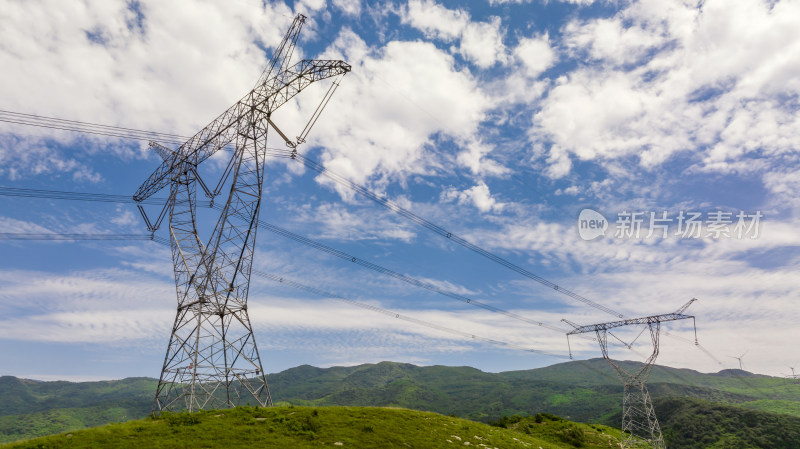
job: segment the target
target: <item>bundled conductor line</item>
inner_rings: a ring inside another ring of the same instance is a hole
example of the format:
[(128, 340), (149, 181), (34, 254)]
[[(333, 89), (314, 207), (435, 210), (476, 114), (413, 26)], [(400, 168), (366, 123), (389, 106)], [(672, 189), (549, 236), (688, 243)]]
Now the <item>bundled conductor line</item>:
[[(620, 318), (624, 315), (558, 285), (482, 248), (447, 230), (401, 207), (395, 203), (331, 171), (320, 164), (298, 153), (292, 153), (290, 157), (334, 181), (360, 194), (422, 226), (450, 240), (520, 274), (587, 305)], [(30, 114), (26, 114), (0, 110), (0, 121), (35, 126), (104, 135), (115, 137), (143, 140), (159, 139), (164, 142), (179, 144), (189, 139), (175, 134), (157, 133), (120, 127), (53, 118)], [(278, 157), (288, 157), (283, 153), (274, 153)]]
[(3, 110), (0, 110), (0, 122), (33, 126), (52, 129), (86, 133), (111, 137), (140, 140), (151, 140), (156, 139), (168, 143), (179, 144), (189, 139), (188, 137), (167, 133), (153, 132), (121, 127), (48, 117), (33, 114), (29, 114)]
[[(426, 228), (520, 274), (587, 305), (620, 318), (625, 318), (622, 314), (568, 290), (504, 259), (422, 218), (391, 201), (331, 171), (320, 164), (295, 152), (269, 148), (266, 154), (276, 157), (291, 157), (309, 168)], [(165, 143), (180, 145), (190, 137), (167, 133), (163, 133), (106, 125), (0, 110), (0, 122), (107, 136), (128, 139), (150, 141), (155, 139)], [(153, 240), (162, 244), (169, 244), (168, 240), (158, 236), (129, 234), (50, 234), (0, 233), (0, 240)], [(35, 197), (87, 201), (125, 203), (133, 202), (128, 196), (46, 191), (42, 190), (0, 187), (0, 196)], [(703, 346), (698, 344), (700, 350), (719, 365), (723, 366), (722, 362)], [(308, 245), (340, 257), (343, 256), (316, 246), (309, 241)], [(736, 373), (732, 375), (752, 388), (756, 388)], [(163, 201), (163, 199), (150, 198), (145, 203)], [(683, 340), (680, 336), (667, 333), (666, 335)], [(260, 221), (261, 224), (269, 229), (269, 225)], [(354, 258), (353, 262), (357, 263), (361, 259)], [(564, 331), (553, 326), (553, 330)], [(280, 232), (276, 233), (293, 238)], [(548, 324), (541, 327), (551, 328)], [(375, 268), (358, 263), (368, 268)]]
[[(408, 275), (402, 274), (352, 255), (307, 238), (259, 219), (258, 223), (261, 229), (265, 229), (271, 232), (326, 253), (396, 279), (419, 288), (425, 289), (462, 302), (530, 324), (541, 327), (561, 333), (565, 333), (564, 329), (538, 321), (530, 319), (518, 314), (487, 304), (480, 302), (457, 293), (442, 289), (428, 282), (421, 281)], [(232, 214), (238, 218), (243, 218), (238, 214)], [(220, 205), (213, 208), (220, 209)]]
[[(451, 232), (401, 207), (395, 203), (329, 170), (319, 163), (295, 152), (288, 156), (283, 152), (270, 154), (277, 157), (290, 157), (334, 181), (360, 194), (422, 226), (450, 240), (520, 274), (587, 305), (620, 318), (624, 318), (624, 315), (558, 285), (478, 246)], [(143, 140), (161, 140), (162, 142), (179, 144), (190, 138), (174, 134), (150, 132), (128, 128), (82, 122), (0, 110), (0, 121), (48, 128), (90, 133), (115, 137)]]
[(68, 241), (91, 240), (153, 240), (151, 234), (105, 234), (101, 233), (89, 234), (51, 233), (0, 233), (0, 240), (63, 240)]
[[(328, 254), (406, 283), (456, 300), (468, 304), (530, 324), (560, 333), (567, 332), (563, 328), (532, 319), (476, 300), (454, 292), (443, 289), (431, 283), (403, 274), (353, 255), (336, 249), (260, 219), (258, 219), (259, 227), (281, 236)], [(9, 188), (0, 186), (0, 196), (15, 196), (103, 202), (131, 203), (135, 202), (129, 197), (119, 195), (93, 194), (74, 192)], [(160, 202), (165, 199), (150, 198), (146, 201)], [(217, 204), (211, 207), (217, 210), (221, 210), (223, 206)], [(210, 203), (206, 201), (201, 204), (207, 207)], [(153, 240), (157, 240), (161, 237), (155, 236)], [(237, 213), (232, 215), (241, 218)]]
[(328, 169), (321, 164), (297, 153), (295, 159), (305, 166), (354, 191), (368, 198), (390, 210), (450, 240), (485, 257), (518, 273), (578, 301), (619, 318), (624, 318), (624, 315), (558, 285), (480, 247), (453, 233), (419, 216), (388, 199), (371, 191)]
[(569, 358), (568, 356), (547, 352), (481, 336), (458, 330), (439, 325), (407, 316), (382, 308), (364, 303), (338, 295), (313, 287), (276, 275), (255, 270), (252, 270), (252, 274), (302, 290), (349, 304), (364, 309), (379, 313), (394, 318), (441, 331), (484, 342), (500, 346), (548, 356), (560, 358)]

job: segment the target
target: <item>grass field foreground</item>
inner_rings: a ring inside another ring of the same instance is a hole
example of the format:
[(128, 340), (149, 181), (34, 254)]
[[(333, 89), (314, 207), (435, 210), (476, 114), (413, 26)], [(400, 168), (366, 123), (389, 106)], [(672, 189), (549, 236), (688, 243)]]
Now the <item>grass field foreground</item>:
[(161, 417), (118, 423), (3, 445), (3, 449), (129, 448), (134, 447), (161, 448), (316, 448), (320, 447), (383, 448), (460, 448), (469, 447), (485, 449), (523, 448), (544, 449), (618, 447), (619, 431), (608, 427), (573, 423), (553, 417), (537, 421), (533, 418), (517, 421), (507, 428), (497, 427), (433, 413), (393, 408), (361, 407), (279, 407), (268, 408), (241, 407), (234, 409), (203, 411), (192, 413), (165, 414)]

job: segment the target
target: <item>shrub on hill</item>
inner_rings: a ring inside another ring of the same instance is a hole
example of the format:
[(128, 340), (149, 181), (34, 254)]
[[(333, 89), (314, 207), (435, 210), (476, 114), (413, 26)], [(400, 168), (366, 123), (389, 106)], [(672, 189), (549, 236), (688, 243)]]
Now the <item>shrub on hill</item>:
[(532, 417), (516, 415), (506, 416), (491, 422), (490, 425), (513, 430), (526, 434), (561, 442), (569, 447), (590, 449), (595, 448), (607, 448), (611, 444), (618, 444), (618, 439), (620, 435), (620, 430), (609, 427), (595, 424), (589, 425), (571, 422), (560, 417), (547, 413), (539, 413)]

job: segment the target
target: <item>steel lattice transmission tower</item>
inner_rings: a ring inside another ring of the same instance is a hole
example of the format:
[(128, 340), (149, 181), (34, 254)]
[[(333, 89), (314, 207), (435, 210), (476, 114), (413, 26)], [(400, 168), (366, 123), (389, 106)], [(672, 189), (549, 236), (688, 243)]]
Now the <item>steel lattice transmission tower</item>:
[[(153, 406), (153, 412), (231, 407), (242, 404), (271, 406), (271, 398), (248, 314), (247, 304), (267, 150), (266, 136), (271, 125), (285, 141), (289, 141), (270, 119), (272, 113), (313, 82), (347, 73), (352, 68), (343, 61), (325, 60), (303, 60), (290, 66), (290, 59), (305, 17), (298, 14), (253, 90), (174, 151), (151, 142), (151, 146), (164, 161), (139, 188), (133, 197), (139, 203), (165, 187), (169, 187), (169, 199), (154, 224), (139, 206), (148, 227), (153, 233), (168, 213), (178, 307)], [(230, 177), (230, 193), (208, 242), (204, 244), (198, 235), (196, 189), (198, 184), (212, 200), (226, 184)], [(197, 166), (223, 148), (233, 149), (232, 156), (214, 192), (210, 192), (198, 175)]]
[[(665, 445), (661, 431), (646, 384), (653, 365), (659, 353), (659, 341), (661, 322), (688, 319), (695, 320), (695, 316), (682, 314), (696, 299), (692, 299), (674, 313), (651, 316), (583, 326), (579, 326), (566, 320), (562, 320), (576, 328), (567, 334), (568, 344), (570, 335), (595, 332), (604, 358), (612, 367), (623, 382), (622, 432), (621, 447), (626, 448), (651, 447), (655, 449), (665, 449)], [(633, 325), (646, 325), (649, 332), (653, 347), (653, 351), (640, 368), (631, 373), (609, 357), (607, 337), (610, 329)], [(695, 344), (697, 344), (696, 329), (695, 330)], [(572, 358), (571, 347), (570, 358)]]

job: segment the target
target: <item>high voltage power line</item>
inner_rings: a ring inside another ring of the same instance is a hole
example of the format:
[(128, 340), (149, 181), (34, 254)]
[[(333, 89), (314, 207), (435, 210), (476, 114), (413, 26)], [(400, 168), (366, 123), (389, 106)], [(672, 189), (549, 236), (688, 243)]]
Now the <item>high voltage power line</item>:
[[(558, 292), (584, 304), (619, 318), (624, 318), (623, 314), (569, 290), (540, 276), (463, 238), (452, 232), (425, 219), (402, 207), (390, 200), (373, 192), (365, 187), (357, 184), (325, 167), (321, 164), (300, 154), (295, 151), (270, 149), (271, 155), (285, 157), (290, 157), (307, 167), (327, 177), (337, 183), (352, 190), (357, 193), (433, 232), (454, 242), (488, 259)], [(86, 132), (98, 134), (94, 127), (101, 126), (119, 134), (117, 137), (141, 140), (153, 140), (147, 135), (154, 134), (147, 131), (68, 120), (70, 126), (68, 130), (79, 132)], [(36, 115), (37, 121), (34, 126), (57, 129), (64, 129), (55, 122), (51, 123), (47, 120), (63, 120)], [(177, 143), (173, 140), (161, 139), (169, 143)]]
[[(0, 196), (18, 197), (39, 198), (71, 200), (91, 202), (128, 203), (135, 203), (129, 195), (118, 195), (91, 193), (64, 191), (36, 189), (16, 188), (0, 186)], [(150, 198), (144, 202), (147, 204), (162, 204), (167, 198)]]
[[(257, 270), (252, 270), (253, 275), (327, 298), (333, 299), (350, 305), (378, 313), (407, 322), (482, 342), (513, 349), (552, 357), (570, 359), (568, 355), (555, 353), (523, 346), (443, 326), (352, 299), (311, 286), (286, 277)], [(0, 233), (0, 240), (71, 240), (76, 241), (99, 240), (151, 240), (162, 245), (170, 246), (169, 240), (159, 236), (128, 234), (87, 233), (83, 234), (49, 233)]]
[[(326, 168), (317, 162), (295, 152), (271, 148), (269, 152), (272, 156), (292, 158), (307, 167), (393, 211), (404, 217), (493, 261), (589, 306), (621, 318), (625, 317), (613, 309), (603, 306), (580, 295), (570, 291), (471, 243), (439, 226), (416, 215), (393, 202), (369, 190)], [(102, 125), (74, 120), (69, 120), (0, 110), (0, 122), (5, 122), (61, 130), (101, 135), (126, 139), (149, 141), (155, 139), (167, 143), (178, 144), (183, 143), (187, 137), (174, 134), (153, 132), (109, 125)], [(81, 200), (129, 203), (131, 200), (113, 199), (89, 199), (88, 196), (103, 196), (98, 194), (86, 194), (87, 198)], [(720, 366), (724, 366), (721, 361), (699, 343), (697, 347)], [(0, 195), (11, 196), (39, 196), (35, 195), (14, 194), (11, 190), (27, 190), (23, 189), (2, 188)], [(748, 384), (744, 379), (734, 373), (735, 377)], [(682, 338), (673, 334), (666, 334), (672, 337)], [(77, 200), (81, 198), (72, 197), (67, 199)], [(152, 198), (146, 201), (149, 205)]]
[[(529, 348), (456, 330), (407, 316), (398, 314), (389, 310), (357, 301), (304, 284), (279, 275), (253, 270), (253, 274), (263, 278), (268, 279), (302, 290), (350, 304), (354, 306), (373, 311), (402, 320), (446, 332), (508, 348), (560, 358), (569, 358), (569, 356), (560, 355), (546, 351)], [(113, 240), (120, 241), (129, 240), (136, 241), (151, 240), (162, 245), (169, 246), (169, 240), (160, 236), (148, 234), (120, 234), (92, 233), (78, 234), (56, 233), (0, 233), (0, 240), (29, 240), (74, 241)], [(707, 349), (700, 344), (695, 345), (693, 341), (672, 333), (666, 332), (668, 336), (691, 343), (696, 346), (707, 356), (722, 366), (722, 362)], [(768, 394), (742, 376), (732, 371), (731, 375), (750, 389), (756, 391), (765, 396), (769, 396)], [(695, 387), (700, 386), (673, 371), (665, 371), (666, 374)], [(604, 377), (611, 377), (582, 360), (574, 360), (580, 365)], [(116, 196), (122, 198), (121, 202), (131, 202), (131, 200), (121, 196)]]
[(79, 234), (63, 233), (0, 233), (0, 240), (63, 240), (67, 241), (90, 240), (153, 240), (153, 236), (149, 234), (127, 234), (95, 233), (91, 234), (83, 233)]
[[(564, 329), (553, 325), (530, 319), (515, 313), (487, 304), (482, 303), (471, 298), (443, 289), (432, 284), (395, 271), (353, 255), (300, 235), (263, 220), (258, 219), (259, 227), (281, 236), (336, 257), (401, 281), (413, 286), (431, 291), (438, 294), (524, 322), (560, 333), (566, 333)], [(121, 195), (95, 194), (88, 194), (80, 192), (58, 191), (0, 187), (0, 196), (15, 196), (99, 202), (134, 203), (130, 197)], [(629, 345), (620, 340), (620, 344), (635, 352)], [(154, 240), (159, 241), (163, 237), (155, 236)], [(222, 207), (218, 205), (214, 205), (215, 210)], [(595, 340), (586, 336), (580, 336), (586, 339)], [(204, 205), (209, 206), (208, 201)]]
[(407, 316), (385, 309), (372, 305), (364, 303), (339, 295), (332, 293), (294, 281), (285, 277), (263, 272), (254, 269), (252, 273), (260, 277), (267, 279), (322, 296), (344, 302), (351, 305), (386, 315), (393, 318), (398, 319), (434, 329), (472, 339), (496, 345), (533, 353), (554, 357), (568, 359), (569, 356), (531, 348), (481, 336), (475, 334), (454, 329), (432, 323)]
[[(341, 259), (420, 288), (496, 313), (530, 324), (564, 334), (566, 330), (560, 327), (534, 320), (512, 312), (487, 304), (448, 290), (443, 289), (435, 285), (395, 271), (305, 237), (278, 226), (259, 219), (259, 228), (264, 229), (281, 236)], [(25, 189), (0, 187), (0, 196), (17, 196), (85, 201), (128, 203), (133, 203), (132, 198), (119, 195), (87, 194), (76, 192)], [(220, 210), (223, 206), (215, 205), (213, 209)]]
[(588, 299), (583, 296), (566, 289), (503, 258), (470, 242), (463, 238), (419, 216), (388, 199), (371, 191), (328, 169), (321, 164), (300, 154), (296, 154), (296, 159), (305, 166), (312, 169), (334, 181), (374, 201), (382, 206), (450, 240), (522, 275), (571, 298), (597, 309), (620, 318), (625, 316), (614, 310)]
[[(404, 321), (470, 339), (487, 343), (506, 348), (558, 358), (570, 358), (569, 356), (531, 348), (450, 328), (397, 313), (387, 309), (364, 303), (293, 280), (286, 277), (264, 272), (257, 270), (253, 270), (253, 274), (259, 277), (277, 282), (291, 287), (345, 303), (357, 307), (375, 312)], [(0, 233), (0, 240), (38, 240), (63, 241), (67, 240), (78, 241), (105, 240), (151, 240), (162, 245), (169, 246), (169, 240), (160, 236), (128, 234), (81, 234), (49, 233), (45, 234), (25, 233)], [(607, 373), (599, 370), (584, 360), (575, 360), (575, 362), (603, 377), (609, 377)], [(672, 371), (664, 371), (669, 375), (686, 384), (697, 386), (694, 382)], [(734, 376), (749, 388), (765, 395), (764, 391), (734, 373)], [(702, 351), (716, 360), (710, 352), (701, 347)], [(682, 339), (679, 335), (674, 337)]]
[(157, 140), (172, 144), (179, 144), (185, 142), (189, 137), (166, 133), (155, 132), (79, 121), (62, 119), (32, 114), (22, 113), (4, 110), (0, 110), (0, 122), (46, 128), (51, 129), (93, 134), (103, 136), (137, 140)]
[(490, 305), (451, 291), (440, 288), (435, 285), (389, 269), (315, 241), (259, 219), (261, 228), (334, 256), (361, 266), (417, 287), (422, 288), (459, 301), (530, 324), (563, 333), (564, 329), (525, 317), (521, 315)]

